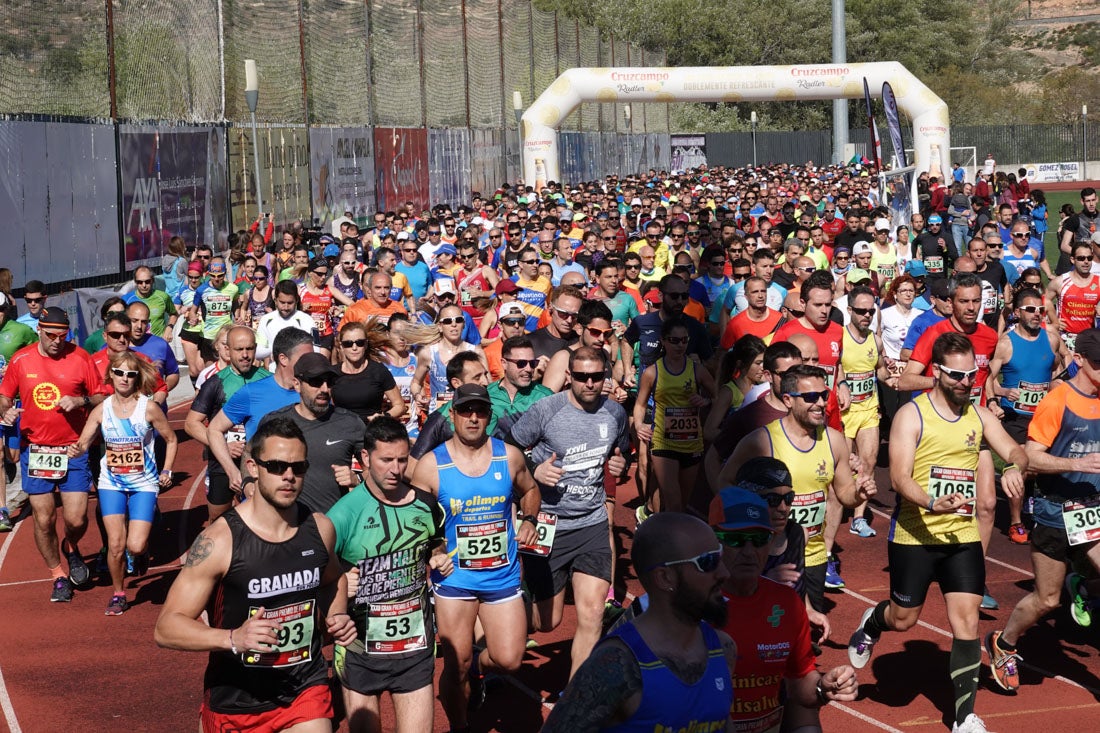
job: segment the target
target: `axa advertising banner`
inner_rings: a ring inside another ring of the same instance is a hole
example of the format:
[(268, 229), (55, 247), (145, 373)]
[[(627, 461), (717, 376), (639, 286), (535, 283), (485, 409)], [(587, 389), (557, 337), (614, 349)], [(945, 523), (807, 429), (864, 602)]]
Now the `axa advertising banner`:
[(303, 127), (260, 126), (257, 130), (260, 163), (259, 198), (258, 200), (251, 129), (248, 125), (229, 128), (230, 194), (232, 224), (234, 230), (247, 228), (262, 214), (271, 214), (277, 228), (299, 219), (306, 223), (311, 221), (311, 203), (310, 166), (308, 131)]
[(324, 227), (348, 211), (358, 221), (364, 219), (376, 210), (375, 190), (376, 182), (373, 132), (370, 127), (310, 128), (311, 187), (313, 214)]
[(380, 210), (393, 210), (409, 201), (419, 210), (428, 208), (430, 197), (429, 186), (428, 143), (428, 130), (421, 128), (374, 128), (375, 152), (376, 196)]
[(189, 244), (212, 244), (225, 225), (224, 154), (224, 132), (219, 128), (159, 128), (150, 126), (122, 125), (119, 131), (119, 161), (122, 185), (123, 233), (125, 244), (125, 269), (130, 270), (142, 264), (159, 265), (171, 236), (180, 236)]
[(432, 204), (444, 203), (455, 207), (470, 202), (470, 174), (471, 166), (469, 129), (463, 128), (429, 129), (428, 141), (429, 151), (429, 193)]

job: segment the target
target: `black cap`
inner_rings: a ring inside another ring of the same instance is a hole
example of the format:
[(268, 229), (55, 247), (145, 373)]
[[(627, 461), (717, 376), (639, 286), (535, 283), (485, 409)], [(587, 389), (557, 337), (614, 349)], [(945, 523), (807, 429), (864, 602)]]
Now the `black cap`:
[(334, 375), (338, 373), (334, 366), (330, 364), (329, 359), (320, 353), (313, 352), (301, 356), (296, 363), (294, 369), (294, 376), (299, 379), (310, 379), (325, 375)]
[(477, 384), (464, 384), (458, 388), (452, 401), (452, 406), (456, 408), (467, 404), (482, 403), (487, 405), (491, 405), (491, 400), (486, 388)]
[(932, 281), (929, 285), (930, 296), (943, 300), (948, 299), (948, 283), (946, 279), (938, 278)]
[(1100, 361), (1100, 329), (1096, 328), (1089, 328), (1079, 333), (1076, 338), (1074, 350), (1083, 357), (1092, 361)]
[(329, 269), (329, 263), (327, 259), (323, 257), (318, 257), (313, 259), (309, 262), (308, 269), (311, 272), (322, 269)]
[(768, 456), (759, 456), (750, 459), (743, 464), (736, 474), (736, 483), (743, 488), (759, 493), (781, 486), (793, 487), (793, 480), (787, 465), (781, 460)]
[(50, 306), (45, 309), (38, 321), (39, 327), (48, 327), (69, 329), (70, 325), (70, 320), (66, 311), (60, 307), (54, 306)]

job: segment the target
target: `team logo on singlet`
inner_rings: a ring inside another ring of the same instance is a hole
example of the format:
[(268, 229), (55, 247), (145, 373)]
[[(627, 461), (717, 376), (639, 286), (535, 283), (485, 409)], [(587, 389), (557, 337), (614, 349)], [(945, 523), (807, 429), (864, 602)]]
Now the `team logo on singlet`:
[(976, 443), (976, 430), (971, 430), (966, 437), (966, 448), (971, 449), (975, 447)]
[(32, 392), (32, 399), (37, 408), (41, 410), (51, 410), (55, 408), (60, 400), (61, 394), (59, 388), (51, 382), (45, 382), (35, 386)]
[(827, 471), (826, 470), (826, 463), (823, 459), (818, 465), (816, 469), (816, 474), (818, 477), (822, 477), (826, 476)]

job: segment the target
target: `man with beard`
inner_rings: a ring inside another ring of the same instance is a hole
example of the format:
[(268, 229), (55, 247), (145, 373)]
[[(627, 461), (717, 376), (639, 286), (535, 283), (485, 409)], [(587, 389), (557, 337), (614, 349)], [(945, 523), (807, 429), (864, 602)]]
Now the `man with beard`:
[(814, 271), (801, 286), (800, 293), (803, 311), (801, 316), (793, 319), (778, 327), (772, 343), (786, 340), (793, 334), (804, 333), (817, 342), (821, 367), (826, 370), (826, 387), (831, 390), (835, 387), (840, 409), (846, 410), (850, 403), (850, 391), (841, 362), (843, 339), (843, 326), (831, 320), (830, 316), (833, 306), (833, 290), (834, 282), (832, 277), (827, 271)]
[[(996, 350), (990, 364), (990, 383), (992, 396), (1000, 398), (1000, 405), (1004, 412), (1003, 425), (1011, 437), (1019, 444), (1026, 445), (1028, 429), (1038, 404), (1048, 392), (1054, 375), (1068, 363), (1070, 356), (1064, 343), (1053, 330), (1044, 329), (1044, 310), (1041, 296), (1037, 290), (1026, 288), (1018, 291), (1014, 297), (1014, 307), (1017, 323), (999, 338)], [(1021, 516), (1023, 497), (1009, 499), (1010, 521), (1008, 537), (1015, 544), (1027, 544), (1030, 536)], [(999, 384), (996, 378), (999, 373), (1003, 379)]]
[(792, 471), (797, 495), (792, 506), (793, 517), (806, 531), (806, 567), (807, 603), (818, 613), (825, 613), (824, 594), (825, 586), (843, 587), (838, 564), (829, 558), (826, 543), (826, 522), (835, 516), (839, 522), (840, 510), (827, 510), (828, 503), (855, 508), (875, 494), (874, 479), (870, 472), (858, 477), (853, 476), (848, 445), (842, 433), (826, 425), (826, 408), (829, 392), (825, 385), (825, 371), (819, 367), (801, 364), (787, 369), (780, 380), (780, 398), (788, 411), (786, 415), (751, 433), (740, 442), (718, 476), (716, 487), (732, 485), (740, 467), (752, 457), (771, 456), (785, 462)]
[(622, 406), (603, 395), (609, 360), (603, 349), (585, 346), (573, 351), (569, 357), (570, 389), (534, 402), (512, 428), (510, 440), (529, 452), (534, 477), (539, 486), (542, 499), (538, 520), (538, 540), (534, 545), (523, 547), (524, 578), (533, 600), (531, 626), (538, 631), (549, 632), (561, 625), (567, 580), (571, 582), (578, 623), (572, 643), (570, 675), (574, 674), (601, 635), (604, 606), (612, 581), (612, 545), (608, 530), (604, 476), (605, 464), (612, 477), (622, 476), (630, 446), (626, 413)]
[(975, 273), (981, 278), (983, 291), (982, 308), (982, 318), (984, 323), (992, 328), (999, 330), (999, 322), (1002, 312), (1002, 307), (1006, 300), (1008, 292), (1008, 277), (1003, 267), (996, 263), (992, 264), (988, 260), (989, 246), (981, 236), (975, 236), (968, 244), (968, 256), (976, 265)]
[(299, 501), (313, 511), (325, 513), (346, 493), (346, 489), (357, 484), (351, 470), (352, 459), (358, 456), (363, 446), (364, 422), (354, 412), (332, 405), (332, 386), (339, 374), (326, 357), (318, 353), (309, 353), (299, 359), (294, 368), (294, 384), (300, 398), (298, 402), (268, 413), (260, 422), (282, 418), (288, 419), (299, 427), (304, 435), (311, 460)]
[[(195, 539), (179, 574), (168, 593), (154, 632), (158, 646), (184, 651), (208, 652), (201, 720), (202, 730), (294, 730), (311, 733), (331, 730), (332, 706), (326, 663), (321, 651), (326, 631), (341, 645), (355, 640), (355, 625), (346, 612), (348, 595), (334, 548), (335, 533), (331, 522), (321, 514), (311, 513), (297, 501), (308, 464), (305, 440), (296, 425), (286, 420), (272, 420), (257, 430), (246, 466), (257, 487), (247, 502), (222, 516)], [(210, 621), (200, 618), (206, 610)]]
[[(966, 337), (972, 345), (977, 371), (976, 376), (971, 382), (971, 400), (976, 405), (986, 406), (988, 396), (985, 391), (990, 362), (995, 351), (998, 338), (996, 332), (979, 321), (982, 297), (981, 280), (973, 273), (962, 273), (948, 280), (948, 294), (951, 304), (952, 315), (929, 327), (920, 337), (899, 380), (899, 390), (928, 391), (936, 385), (932, 348), (937, 338), (944, 333), (957, 333)], [(994, 463), (988, 449), (983, 446), (980, 452), (976, 505), (979, 531), (981, 535), (983, 547), (987, 547), (993, 528), (996, 499)], [(996, 601), (987, 591), (982, 600), (984, 609), (994, 610), (999, 606)], [(1001, 409), (994, 403), (993, 412), (998, 415)]]
[(806, 612), (798, 593), (786, 585), (763, 576), (775, 530), (769, 519), (771, 502), (745, 488), (729, 487), (722, 490), (712, 503), (710, 524), (723, 549), (723, 561), (730, 575), (723, 588), (729, 620), (723, 629), (741, 650), (757, 649), (758, 654), (741, 654), (733, 678), (738, 693), (729, 713), (739, 732), (758, 733), (778, 729), (781, 721), (786, 730), (821, 731), (818, 710), (832, 700), (849, 701), (857, 698), (858, 684), (855, 670), (845, 664), (822, 673), (817, 670)]
[(652, 516), (636, 530), (631, 556), (648, 599), (647, 610), (606, 637), (578, 670), (544, 725), (543, 733), (588, 733), (616, 726), (631, 729), (717, 731), (726, 730), (733, 697), (731, 675), (737, 659), (737, 647), (724, 632), (714, 630), (708, 623), (723, 626), (727, 617), (721, 587), (729, 576), (722, 561), (722, 548), (704, 522), (687, 514), (663, 513)]
[[(974, 520), (980, 445), (984, 440), (1009, 463), (1001, 481), (1008, 495), (1021, 495), (1028, 458), (1024, 448), (1015, 443), (989, 409), (971, 404), (971, 387), (979, 371), (971, 341), (962, 333), (948, 332), (938, 336), (931, 349), (932, 390), (901, 407), (893, 421), (889, 444), (891, 481), (900, 498), (891, 521), (889, 548), (890, 598), (865, 611), (848, 647), (850, 661), (855, 668), (864, 668), (882, 631), (905, 631), (917, 624), (930, 585), (935, 580), (943, 594), (953, 635), (949, 665), (955, 701), (954, 733), (986, 733), (985, 725), (974, 712), (981, 656), (978, 626), (985, 576), (982, 542)], [(980, 299), (980, 286), (975, 285), (975, 300)]]

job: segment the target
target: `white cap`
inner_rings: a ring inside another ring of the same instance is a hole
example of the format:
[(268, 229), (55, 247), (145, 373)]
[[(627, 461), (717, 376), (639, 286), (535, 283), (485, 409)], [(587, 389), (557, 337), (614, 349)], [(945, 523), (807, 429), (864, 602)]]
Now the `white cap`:
[(439, 296), (448, 293), (455, 295), (457, 295), (454, 279), (444, 277), (436, 280), (433, 286), (433, 290), (436, 296)]
[(857, 256), (866, 253), (872, 253), (872, 248), (870, 243), (861, 241), (855, 244), (852, 252), (853, 256)]
[(519, 302), (513, 301), (502, 305), (499, 311), (499, 318), (502, 319), (513, 317), (526, 317), (523, 307)]
[(642, 202), (640, 198), (636, 197), (631, 200), (630, 206), (641, 206)]
[(875, 231), (890, 231), (891, 228), (889, 220), (884, 218), (876, 219), (874, 225)]
[(410, 240), (410, 234), (406, 231), (402, 231), (396, 234), (396, 241)]

